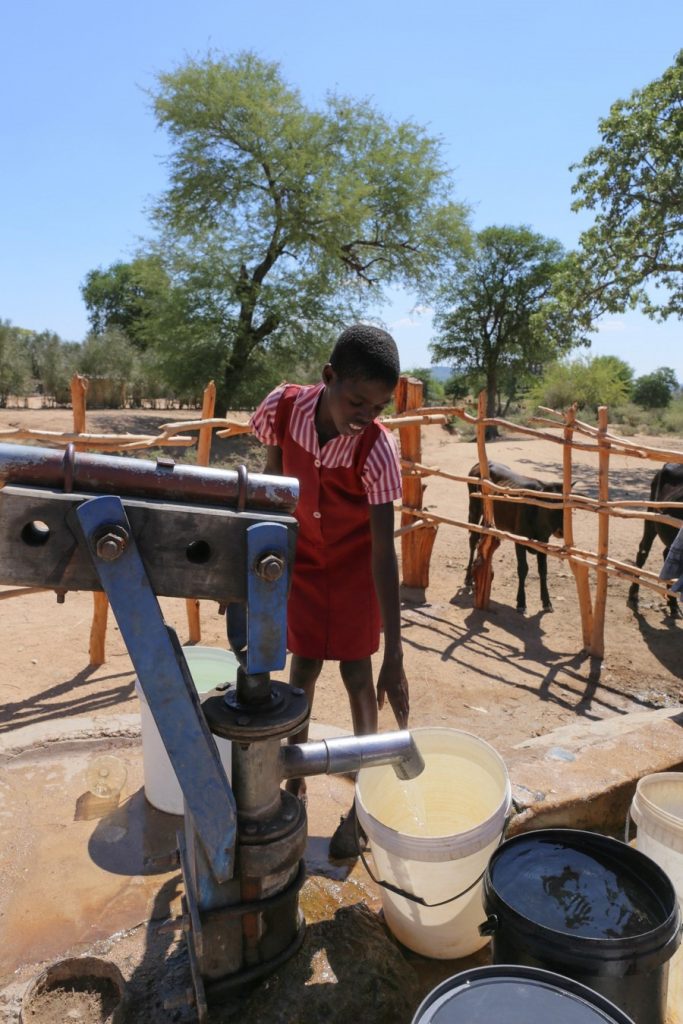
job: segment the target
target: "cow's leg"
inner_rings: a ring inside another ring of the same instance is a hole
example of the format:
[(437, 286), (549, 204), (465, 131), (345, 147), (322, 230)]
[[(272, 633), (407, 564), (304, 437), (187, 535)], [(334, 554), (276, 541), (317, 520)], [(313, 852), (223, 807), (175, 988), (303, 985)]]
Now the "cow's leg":
[(547, 612), (552, 612), (553, 608), (549, 594), (547, 583), (547, 555), (539, 551), (537, 554), (537, 558), (540, 587), (540, 594), (543, 610)]
[(528, 573), (528, 566), (526, 549), (523, 545), (515, 544), (515, 548), (517, 561), (518, 586), (516, 606), (518, 611), (522, 613), (526, 612), (525, 583)]
[[(479, 533), (472, 531), (469, 534), (469, 559), (466, 571), (465, 582), (465, 586), (469, 588), (473, 587), (472, 568), (477, 546), (481, 537)], [(482, 510), (480, 499), (469, 498), (468, 523), (478, 524), (481, 518)]]
[(469, 532), (469, 559), (466, 572), (465, 582), (465, 586), (469, 588), (473, 587), (473, 581), (472, 570), (476, 549), (481, 535), (475, 532)]
[[(645, 520), (643, 533), (636, 556), (635, 563), (637, 568), (642, 568), (646, 561), (656, 535), (656, 524), (651, 520)], [(639, 585), (637, 581), (631, 584), (628, 594), (627, 604), (637, 611), (639, 600)]]
[[(681, 613), (678, 599), (674, 597), (667, 598), (669, 613), (672, 618), (679, 618), (683, 617)], [(669, 552), (669, 547), (666, 547), (664, 551), (663, 559), (665, 562)]]

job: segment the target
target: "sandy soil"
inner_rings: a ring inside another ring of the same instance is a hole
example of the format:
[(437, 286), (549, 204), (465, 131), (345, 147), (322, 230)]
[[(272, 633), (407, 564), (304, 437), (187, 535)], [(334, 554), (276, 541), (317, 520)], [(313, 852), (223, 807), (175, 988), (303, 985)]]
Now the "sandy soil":
[[(627, 583), (609, 581), (604, 661), (592, 661), (583, 654), (574, 578), (563, 561), (549, 560), (549, 584), (555, 612), (546, 614), (540, 608), (535, 559), (528, 580), (528, 615), (515, 612), (516, 570), (513, 546), (506, 542), (496, 553), (491, 609), (477, 612), (463, 585), (469, 538), (464, 530), (441, 525), (433, 552), (427, 603), (403, 607), (403, 626), (407, 672), (411, 689), (411, 726), (446, 724), (474, 732), (501, 749), (582, 718), (588, 720), (682, 702), (683, 624), (668, 619), (665, 605), (653, 591), (642, 591), (640, 615), (626, 607)], [(0, 622), (0, 730), (7, 732), (29, 724), (82, 715), (136, 711), (133, 670), (117, 629), (110, 616), (106, 664), (94, 669), (87, 662), (93, 596), (70, 592), (61, 606), (48, 591), (4, 600)], [(490, 445), (490, 457), (540, 478), (560, 477), (561, 447), (513, 434)], [(436, 425), (423, 429), (423, 462), (463, 476), (476, 460), (475, 444), (460, 440)], [(316, 721), (350, 729), (348, 706), (336, 665), (328, 664), (319, 682), (313, 715)], [(87, 424), (92, 431), (153, 431), (158, 424), (195, 415), (176, 412), (90, 412)], [(655, 464), (632, 458), (612, 459), (612, 497), (646, 497)], [(426, 506), (437, 512), (463, 520), (467, 517), (467, 489), (461, 484), (431, 477), (425, 496)], [(72, 414), (65, 410), (0, 410), (0, 426), (70, 430)], [(612, 520), (610, 551), (626, 561), (634, 558), (641, 531), (639, 520)], [(202, 603), (202, 644), (225, 647), (224, 619), (212, 602)], [(216, 454), (237, 464), (247, 458), (255, 470), (261, 466), (258, 446), (240, 439), (217, 444)], [(577, 453), (577, 486), (588, 495), (597, 493), (597, 460), (591, 453)], [(576, 544), (591, 551), (597, 547), (597, 520), (587, 513), (576, 517)], [(188, 636), (184, 601), (163, 600), (164, 614), (184, 642)], [(671, 450), (683, 451), (683, 439), (648, 439)], [(396, 727), (388, 707), (380, 715), (380, 729)], [(657, 571), (661, 563), (661, 544), (657, 540), (650, 567)]]

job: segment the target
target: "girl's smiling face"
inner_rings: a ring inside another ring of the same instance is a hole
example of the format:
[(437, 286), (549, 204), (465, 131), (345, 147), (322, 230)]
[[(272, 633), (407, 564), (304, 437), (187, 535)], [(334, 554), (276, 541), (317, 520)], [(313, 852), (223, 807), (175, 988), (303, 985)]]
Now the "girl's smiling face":
[(330, 437), (337, 435), (350, 436), (359, 435), (374, 419), (380, 415), (392, 399), (394, 391), (392, 386), (381, 380), (348, 377), (340, 378), (329, 363), (323, 369), (322, 377), (326, 387), (319, 408), (320, 421), (318, 425), (324, 434)]

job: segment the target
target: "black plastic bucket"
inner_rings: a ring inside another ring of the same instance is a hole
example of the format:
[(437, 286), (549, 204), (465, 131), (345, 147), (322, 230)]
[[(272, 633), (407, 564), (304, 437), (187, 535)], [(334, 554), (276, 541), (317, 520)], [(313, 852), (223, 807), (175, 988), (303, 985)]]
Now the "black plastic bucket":
[(505, 965), (478, 968), (463, 972), (443, 982), (432, 991), (419, 1006), (411, 1024), (536, 1024), (634, 1024), (628, 1016), (602, 996), (577, 982), (549, 971), (521, 966)]
[(681, 918), (675, 889), (665, 872), (649, 857), (620, 841), (594, 833), (567, 829), (547, 829), (518, 835), (504, 842), (491, 857), (484, 877), (483, 902), (488, 918), (479, 931), (492, 936), (492, 963), (538, 967), (574, 979), (603, 995), (639, 1024), (665, 1024), (669, 961), (681, 942)]

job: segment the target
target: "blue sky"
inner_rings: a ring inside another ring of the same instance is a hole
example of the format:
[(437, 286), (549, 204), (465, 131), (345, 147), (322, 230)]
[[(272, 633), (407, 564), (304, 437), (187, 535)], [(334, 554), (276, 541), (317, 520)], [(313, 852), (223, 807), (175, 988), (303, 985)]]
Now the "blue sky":
[[(27, 0), (1, 5), (0, 122), (3, 155), (0, 164), (0, 317), (25, 328), (55, 330), (66, 340), (82, 340), (88, 326), (79, 286), (90, 269), (128, 258), (148, 228), (145, 208), (164, 189), (166, 140), (155, 125), (147, 92), (155, 86), (155, 76), (211, 49), (228, 55), (247, 48), (281, 64), (284, 76), (314, 106), (330, 91), (371, 99), (382, 113), (397, 119), (412, 118), (443, 139), (445, 159), (454, 171), (454, 198), (470, 204), (476, 230), (492, 224), (526, 224), (572, 248), (589, 218), (571, 213), (571, 163), (579, 161), (598, 140), (597, 119), (608, 114), (611, 103), (660, 76), (683, 44), (683, 4), (678, 0), (494, 0), (464, 3), (459, 0), (347, 0), (341, 5), (320, 0), (264, 0), (256, 4), (224, 0), (98, 0)], [(683, 381), (683, 350), (680, 321), (659, 325), (635, 313), (606, 319), (594, 339), (592, 353), (621, 355), (640, 374), (668, 364)], [(414, 311), (415, 296), (396, 291), (380, 314), (398, 339), (404, 367), (429, 366), (430, 316)]]

